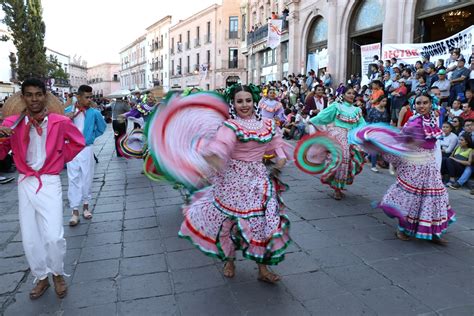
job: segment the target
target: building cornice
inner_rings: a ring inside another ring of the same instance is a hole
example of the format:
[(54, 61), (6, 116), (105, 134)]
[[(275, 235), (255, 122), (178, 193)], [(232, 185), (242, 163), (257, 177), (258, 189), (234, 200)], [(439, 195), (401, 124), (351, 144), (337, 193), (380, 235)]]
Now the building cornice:
[(120, 50), (119, 54), (121, 54), (134, 46), (142, 42), (146, 41), (146, 35), (143, 35), (141, 36), (135, 40), (130, 44), (127, 45), (127, 46)]
[(171, 24), (172, 20), (172, 16), (170, 15), (168, 15), (154, 23), (145, 29), (148, 31), (150, 31), (156, 27), (167, 22), (167, 23)]
[(199, 19), (207, 14), (217, 10), (221, 5), (217, 4), (214, 4), (209, 7), (205, 9), (200, 11), (193, 15), (183, 20), (181, 20), (176, 24), (171, 27), (170, 28), (170, 33), (175, 30), (187, 25), (188, 24), (194, 21)]

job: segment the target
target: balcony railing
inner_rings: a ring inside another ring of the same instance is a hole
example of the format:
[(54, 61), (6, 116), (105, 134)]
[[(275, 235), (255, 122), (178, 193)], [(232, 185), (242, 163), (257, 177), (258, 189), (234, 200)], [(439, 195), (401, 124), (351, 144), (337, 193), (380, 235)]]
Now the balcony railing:
[(180, 42), (178, 42), (177, 45), (177, 52), (180, 53), (183, 51), (182, 43)]
[(234, 69), (238, 68), (238, 59), (234, 59), (236, 60), (223, 60), (222, 63), (222, 68), (225, 68)]
[(195, 48), (200, 47), (200, 38), (198, 37), (199, 38), (195, 38), (194, 41), (194, 46)]
[(211, 43), (211, 34), (209, 33), (210, 34), (206, 34), (205, 37), (205, 44), (207, 44)]
[(189, 50), (191, 46), (190, 43), (191, 42), (186, 42), (186, 50)]
[(251, 45), (265, 38), (267, 38), (268, 34), (268, 25), (266, 24), (253, 31), (249, 32), (247, 35), (247, 46)]
[(226, 30), (226, 40), (233, 39), (239, 39), (240, 37), (238, 30)]

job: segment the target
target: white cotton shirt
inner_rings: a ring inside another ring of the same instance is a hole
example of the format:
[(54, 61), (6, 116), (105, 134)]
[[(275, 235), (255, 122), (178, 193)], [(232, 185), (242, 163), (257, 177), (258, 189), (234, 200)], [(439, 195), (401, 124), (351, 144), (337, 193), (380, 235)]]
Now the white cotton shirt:
[(439, 143), (441, 148), (444, 149), (444, 152), (449, 154), (453, 151), (457, 144), (458, 140), (458, 139), (457, 135), (451, 132), (448, 136), (444, 136), (444, 135), (439, 139)]
[(317, 109), (320, 111), (322, 111), (324, 108), (324, 100), (322, 97), (319, 101), (317, 97), (314, 97), (314, 101)]
[[(26, 162), (29, 167), (36, 171), (40, 170), (43, 166), (45, 162), (46, 158), (46, 143), (47, 135), (48, 117), (45, 117), (43, 121), (40, 125), (42, 129), (42, 135), (40, 136), (37, 132), (34, 126), (31, 126), (29, 133), (29, 142), (26, 155)], [(25, 117), (25, 124), (28, 124), (28, 117)]]
[[(79, 129), (83, 135), (84, 127), (85, 116), (83, 112), (81, 113), (80, 113), (75, 117), (73, 121), (75, 126)], [(76, 109), (75, 113), (77, 113), (78, 110)]]

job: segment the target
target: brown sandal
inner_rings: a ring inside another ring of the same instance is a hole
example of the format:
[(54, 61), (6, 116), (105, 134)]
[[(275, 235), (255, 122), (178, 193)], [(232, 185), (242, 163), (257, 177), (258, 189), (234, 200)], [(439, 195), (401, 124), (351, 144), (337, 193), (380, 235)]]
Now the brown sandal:
[(48, 278), (46, 278), (42, 280), (39, 280), (34, 288), (30, 291), (29, 295), (30, 299), (34, 300), (37, 299), (43, 295), (50, 286), (50, 284)]
[(227, 261), (224, 265), (223, 273), (225, 277), (229, 278), (233, 278), (235, 275), (235, 265), (233, 261)]
[(264, 282), (272, 284), (275, 284), (281, 280), (281, 277), (277, 274), (274, 273), (267, 270), (267, 271), (263, 273), (260, 270), (258, 276), (258, 280)]
[(449, 241), (445, 240), (447, 239), (441, 238), (436, 237), (432, 239), (431, 242), (437, 244), (437, 245), (446, 246), (449, 244)]
[(55, 290), (56, 293), (58, 297), (62, 299), (63, 298), (67, 295), (67, 286), (63, 276), (62, 275), (54, 276), (53, 274), (53, 279)]
[(402, 232), (398, 231), (396, 231), (395, 234), (395, 236), (399, 239), (403, 241), (409, 241), (410, 239), (411, 238)]

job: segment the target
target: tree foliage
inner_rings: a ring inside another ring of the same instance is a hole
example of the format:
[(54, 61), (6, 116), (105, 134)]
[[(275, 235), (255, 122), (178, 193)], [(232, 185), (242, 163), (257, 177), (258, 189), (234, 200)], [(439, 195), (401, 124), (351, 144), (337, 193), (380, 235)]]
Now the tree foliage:
[(45, 25), (42, 18), (42, 13), (41, 0), (0, 0), (0, 4), (5, 14), (4, 22), (11, 33), (13, 42), (17, 49), (18, 62), (17, 67), (18, 79), (23, 80), (30, 77), (36, 77), (45, 79), (48, 74), (48, 69), (44, 44), (45, 29)]
[(57, 59), (57, 57), (50, 55), (47, 61), (47, 76), (50, 78), (68, 80), (68, 75), (63, 68), (61, 64)]

